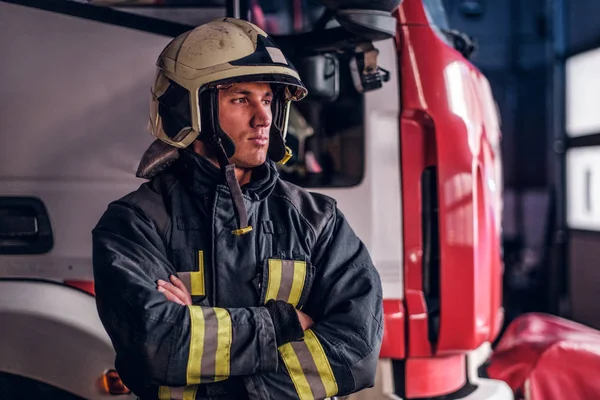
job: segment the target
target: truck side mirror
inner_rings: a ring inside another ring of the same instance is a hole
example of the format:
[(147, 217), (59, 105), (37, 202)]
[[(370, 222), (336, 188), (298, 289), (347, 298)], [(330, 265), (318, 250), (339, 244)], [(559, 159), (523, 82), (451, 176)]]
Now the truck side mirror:
[(308, 91), (308, 99), (312, 99), (330, 102), (336, 101), (340, 90), (339, 78), (339, 62), (337, 57), (333, 54), (326, 54), (309, 56), (301, 59), (295, 62), (296, 67), (302, 80), (306, 86)]
[(387, 82), (390, 78), (390, 72), (378, 65), (378, 56), (379, 52), (370, 42), (359, 45), (356, 49), (353, 56), (350, 61), (350, 71), (354, 86), (359, 93), (363, 93), (381, 88), (384, 82)]

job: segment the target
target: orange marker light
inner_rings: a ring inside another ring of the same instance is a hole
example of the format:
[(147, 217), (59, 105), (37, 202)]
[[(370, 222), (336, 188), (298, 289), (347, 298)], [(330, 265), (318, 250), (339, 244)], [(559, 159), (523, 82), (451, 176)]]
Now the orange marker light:
[(110, 369), (105, 372), (102, 380), (103, 384), (103, 389), (108, 393), (112, 395), (118, 395), (129, 394), (130, 390), (125, 386), (118, 374), (116, 370)]

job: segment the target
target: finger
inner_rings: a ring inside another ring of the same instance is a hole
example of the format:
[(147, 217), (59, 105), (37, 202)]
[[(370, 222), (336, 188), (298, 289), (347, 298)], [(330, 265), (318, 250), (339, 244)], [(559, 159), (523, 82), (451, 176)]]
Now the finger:
[(303, 330), (310, 328), (310, 318), (304, 313), (298, 310), (296, 310), (298, 317), (299, 320)]
[(314, 322), (312, 318), (307, 314), (301, 311), (297, 311), (299, 312), (307, 327), (308, 328), (312, 327), (314, 324)]
[(159, 287), (161, 287), (175, 294), (179, 297), (181, 297), (181, 295), (183, 292), (177, 287), (171, 283), (170, 282), (162, 281), (159, 280), (159, 284), (158, 282)]
[(185, 303), (188, 297), (188, 296), (178, 288), (172, 284), (168, 282), (162, 282), (164, 283), (159, 283), (159, 288), (162, 288), (173, 294), (179, 298), (179, 299)]
[(187, 294), (189, 293), (187, 288), (181, 279), (174, 275), (171, 275), (170, 277), (171, 281), (174, 285), (185, 293)]
[(185, 285), (181, 279), (180, 279), (175, 275), (171, 275), (171, 280), (176, 287), (180, 289), (183, 293), (185, 297), (184, 300), (187, 304), (192, 304), (192, 299), (187, 287)]
[[(181, 280), (177, 278), (177, 281), (179, 281), (183, 287), (183, 290), (172, 284), (168, 282), (159, 279), (157, 282), (158, 285), (172, 294), (176, 296), (179, 300), (181, 302), (185, 305), (191, 305), (192, 303), (191, 297), (187, 291), (187, 289)], [(170, 280), (173, 280), (174, 275), (172, 275)]]
[(185, 304), (176, 296), (172, 293), (162, 287), (159, 287), (159, 292), (163, 293), (163, 294), (167, 299), (169, 301), (185, 306)]

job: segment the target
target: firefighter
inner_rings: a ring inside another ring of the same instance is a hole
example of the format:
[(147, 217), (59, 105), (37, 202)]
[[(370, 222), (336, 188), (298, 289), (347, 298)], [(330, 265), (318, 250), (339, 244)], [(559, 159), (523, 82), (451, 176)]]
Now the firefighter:
[(279, 179), (276, 164), (290, 157), (285, 141), (290, 103), (304, 97), (307, 92), (292, 64), (264, 31), (249, 22), (223, 17), (196, 28), (172, 40), (159, 56), (157, 74), (152, 90), (150, 128), (157, 140), (144, 156), (137, 175), (149, 178), (139, 189), (110, 204), (93, 231), (93, 260), (98, 312), (116, 350), (115, 366), (125, 385), (141, 399), (318, 399), (349, 394), (373, 385), (382, 336), (382, 292), (380, 279), (367, 251), (331, 198), (305, 190)]

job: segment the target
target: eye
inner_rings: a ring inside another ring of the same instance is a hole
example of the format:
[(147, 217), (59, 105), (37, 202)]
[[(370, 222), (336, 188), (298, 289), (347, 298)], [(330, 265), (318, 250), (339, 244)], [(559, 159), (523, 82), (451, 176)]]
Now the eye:
[(242, 104), (247, 103), (247, 100), (244, 96), (243, 98), (237, 98), (232, 100), (232, 103), (237, 104)]
[(263, 102), (263, 104), (268, 105), (270, 105), (272, 103), (272, 99), (264, 99)]

